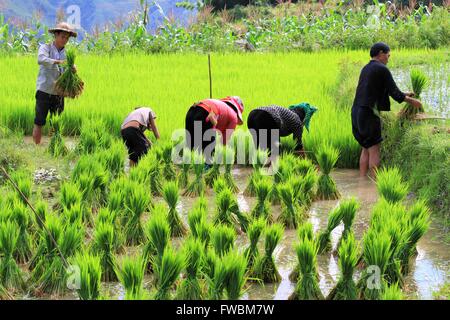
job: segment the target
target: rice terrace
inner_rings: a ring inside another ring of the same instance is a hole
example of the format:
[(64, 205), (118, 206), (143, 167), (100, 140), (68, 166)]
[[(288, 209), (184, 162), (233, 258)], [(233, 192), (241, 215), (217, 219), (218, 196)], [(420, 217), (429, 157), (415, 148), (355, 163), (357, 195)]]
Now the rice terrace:
[(449, 1), (218, 1), (115, 1), (77, 1), (76, 10), (65, 1), (36, 1), (36, 7), (0, 0), (0, 300), (448, 300), (450, 296), (450, 161), (449, 152), (450, 20)]

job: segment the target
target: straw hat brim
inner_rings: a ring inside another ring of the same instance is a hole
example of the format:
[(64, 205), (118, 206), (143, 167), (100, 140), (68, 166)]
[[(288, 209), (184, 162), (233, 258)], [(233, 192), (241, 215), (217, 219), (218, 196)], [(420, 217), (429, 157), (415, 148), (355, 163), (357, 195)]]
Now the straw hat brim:
[(64, 28), (53, 28), (48, 30), (48, 32), (52, 33), (54, 34), (54, 33), (59, 31), (60, 32), (66, 32), (70, 34), (70, 37), (75, 37), (76, 39), (77, 35), (77, 31), (76, 33), (75, 31)]

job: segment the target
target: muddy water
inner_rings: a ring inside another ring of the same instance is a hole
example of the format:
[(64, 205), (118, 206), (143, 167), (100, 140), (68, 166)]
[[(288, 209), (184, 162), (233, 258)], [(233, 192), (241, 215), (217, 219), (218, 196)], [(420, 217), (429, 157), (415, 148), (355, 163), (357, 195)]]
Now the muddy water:
[[(424, 107), (427, 113), (444, 117), (448, 119), (450, 115), (450, 91), (449, 89), (450, 85), (449, 81), (450, 63), (443, 63), (438, 65), (433, 65), (413, 66), (423, 71), (429, 77), (429, 84), (428, 86), (421, 95), (421, 99), (424, 103)], [(410, 71), (412, 67), (408, 67), (407, 69), (392, 69), (393, 76), (401, 90), (408, 91), (412, 91), (410, 76)]]
[[(433, 299), (432, 292), (436, 290), (444, 283), (449, 280), (450, 270), (449, 266), (450, 256), (449, 245), (445, 244), (442, 238), (446, 233), (437, 223), (432, 223), (430, 230), (420, 241), (417, 248), (419, 253), (415, 261), (410, 274), (406, 280), (406, 296), (413, 299)], [(275, 260), (283, 281), (277, 284), (267, 284), (263, 285), (252, 283), (243, 298), (252, 300), (263, 299), (273, 299), (280, 300), (287, 299), (294, 289), (295, 284), (289, 280), (289, 275), (295, 266), (297, 259), (294, 249), (294, 245), (297, 241), (296, 230), (286, 230), (282, 240), (275, 252)], [(351, 196), (357, 197), (362, 205), (357, 214), (353, 228), (357, 239), (361, 239), (368, 226), (371, 210), (378, 198), (375, 184), (371, 180), (359, 177), (358, 170), (337, 170), (332, 174), (343, 198)], [(320, 280), (319, 284), (323, 294), (327, 295), (336, 283), (339, 277), (337, 257), (330, 253), (318, 257)], [(325, 228), (327, 223), (328, 212), (340, 202), (336, 201), (318, 201), (313, 203), (309, 213), (311, 222), (316, 232)], [(239, 169), (234, 170), (234, 176), (240, 190), (244, 190), (250, 169)], [(245, 198), (241, 191), (237, 196), (241, 210), (249, 211), (255, 203), (255, 198)], [(179, 207), (185, 219), (195, 200), (183, 198)], [(335, 249), (343, 229), (342, 224), (332, 232), (332, 244)], [(244, 248), (249, 243), (243, 234), (238, 237), (238, 248)], [(213, 197), (208, 196), (210, 212), (215, 207)], [(272, 206), (273, 213), (276, 217), (280, 210), (280, 206)]]

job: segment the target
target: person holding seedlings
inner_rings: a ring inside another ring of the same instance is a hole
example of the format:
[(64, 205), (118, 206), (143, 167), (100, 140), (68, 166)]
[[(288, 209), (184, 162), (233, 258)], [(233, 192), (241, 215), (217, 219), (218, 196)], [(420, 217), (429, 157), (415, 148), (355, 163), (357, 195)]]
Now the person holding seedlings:
[[(250, 112), (247, 122), (248, 128), (252, 134), (255, 145), (258, 149), (267, 150), (272, 159), (279, 154), (280, 137), (288, 136), (292, 134), (296, 142), (296, 153), (300, 155), (304, 154), (303, 142), (302, 141), (303, 125), (309, 132), (309, 127), (312, 116), (317, 110), (316, 108), (307, 103), (303, 103), (285, 108), (281, 106), (273, 105), (257, 108)], [(276, 154), (272, 154), (274, 150), (278, 150)]]
[(242, 114), (244, 110), (244, 106), (241, 98), (237, 96), (231, 96), (221, 99), (206, 99), (196, 103), (192, 106), (187, 113), (185, 122), (186, 134), (186, 145), (192, 150), (201, 148), (204, 154), (207, 148), (210, 144), (212, 149), (205, 156), (207, 165), (212, 165), (212, 155), (215, 144), (215, 136), (208, 136), (208, 130), (215, 129), (221, 133), (223, 145), (226, 145), (236, 127), (243, 124), (243, 119)]
[(128, 115), (121, 126), (121, 134), (124, 142), (129, 152), (130, 166), (135, 166), (143, 155), (147, 154), (148, 150), (151, 146), (151, 143), (144, 133), (147, 129), (152, 131), (157, 139), (160, 139), (160, 135), (155, 121), (156, 115), (153, 110), (147, 107), (138, 107)]
[(363, 148), (360, 157), (360, 176), (366, 176), (370, 169), (370, 174), (374, 176), (376, 168), (380, 165), (380, 145), (383, 139), (381, 133), (381, 123), (379, 113), (381, 111), (390, 111), (390, 103), (389, 96), (399, 103), (406, 102), (418, 109), (422, 106), (420, 101), (413, 98), (414, 93), (404, 93), (400, 91), (395, 82), (390, 71), (386, 66), (388, 64), (390, 56), (390, 49), (388, 45), (380, 42), (373, 45), (370, 51), (371, 60), (361, 71), (361, 72), (352, 108), (352, 129), (354, 137)]
[(33, 139), (36, 145), (41, 143), (42, 128), (45, 124), (48, 113), (52, 115), (62, 113), (64, 109), (64, 97), (58, 95), (56, 91), (55, 84), (58, 79), (64, 71), (61, 65), (65, 63), (66, 57), (65, 47), (70, 37), (77, 37), (77, 34), (69, 24), (64, 22), (59, 24), (54, 28), (48, 31), (54, 35), (54, 41), (50, 44), (44, 44), (39, 47), (38, 56), (39, 72), (37, 80), (37, 90), (35, 95), (36, 103), (34, 124), (33, 133)]

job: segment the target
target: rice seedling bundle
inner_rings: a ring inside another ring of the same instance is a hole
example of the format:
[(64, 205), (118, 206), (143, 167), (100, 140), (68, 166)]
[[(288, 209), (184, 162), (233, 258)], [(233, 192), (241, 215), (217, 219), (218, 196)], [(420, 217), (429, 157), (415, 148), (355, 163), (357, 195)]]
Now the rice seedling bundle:
[(227, 187), (219, 192), (216, 198), (217, 212), (214, 218), (214, 224), (216, 225), (221, 224), (233, 227), (239, 223), (234, 215), (239, 209), (237, 201), (231, 190)]
[[(44, 269), (41, 276), (36, 280), (37, 288), (40, 291), (51, 294), (61, 294), (67, 289), (66, 282), (68, 275), (66, 271), (66, 267), (61, 257), (54, 247), (49, 253), (48, 261), (44, 263)], [(65, 225), (63, 230), (58, 240), (58, 245), (62, 254), (66, 260), (70, 260), (80, 249), (84, 238), (84, 230), (77, 225)]]
[(76, 55), (74, 50), (69, 49), (66, 53), (66, 62), (64, 66), (65, 70), (57, 80), (55, 84), (55, 89), (58, 95), (61, 96), (74, 99), (81, 95), (83, 91), (84, 87), (84, 83), (81, 79), (77, 73), (74, 68)]
[(387, 286), (384, 290), (381, 296), (381, 300), (404, 300), (404, 295), (399, 285), (397, 284), (392, 284), (394, 285)]
[(20, 200), (16, 199), (11, 209), (9, 219), (10, 221), (15, 222), (19, 229), (19, 233), (17, 243), (17, 250), (14, 251), (14, 257), (18, 263), (23, 263), (27, 262), (32, 258), (33, 250), (33, 242), (30, 233), (33, 222), (30, 218), (31, 212), (29, 212), (27, 208)]
[(354, 271), (358, 263), (359, 257), (359, 252), (357, 244), (354, 237), (353, 233), (350, 232), (342, 241), (341, 245), (339, 248), (339, 258), (338, 262), (341, 274), (339, 280), (337, 284), (330, 293), (327, 299), (334, 300), (357, 300), (357, 290), (356, 285), (353, 279)]
[(340, 245), (343, 240), (352, 232), (351, 230), (356, 214), (357, 210), (360, 208), (360, 204), (356, 198), (352, 197), (351, 198), (344, 200), (340, 203), (339, 208), (342, 212), (342, 221), (344, 225), (344, 229), (341, 237), (338, 243), (337, 247), (339, 248)]
[(305, 214), (304, 209), (301, 208), (297, 199), (297, 195), (293, 186), (292, 180), (290, 180), (278, 186), (278, 193), (280, 198), (282, 202), (282, 208), (280, 216), (278, 217), (278, 221), (287, 228), (297, 228), (298, 224), (305, 218)]
[(79, 267), (80, 287), (77, 291), (80, 300), (98, 300), (100, 297), (100, 290), (102, 274), (101, 260), (99, 256), (94, 255), (84, 252), (86, 253), (77, 253), (73, 260), (75, 265)]
[(321, 175), (319, 176), (318, 183), (317, 198), (323, 200), (331, 200), (339, 198), (339, 193), (335, 181), (331, 178), (330, 174), (337, 162), (339, 157), (339, 150), (334, 147), (328, 143), (324, 143), (318, 147), (316, 154), (316, 158), (320, 167), (321, 171)]
[(228, 300), (238, 300), (243, 294), (243, 289), (245, 285), (246, 281), (247, 260), (244, 255), (239, 254), (236, 250), (232, 250), (224, 256), (221, 260), (225, 270), (225, 288)]
[(0, 223), (0, 253), (2, 257), (0, 260), (0, 286), (8, 290), (18, 290), (26, 288), (22, 273), (17, 264), (14, 258), (17, 249), (20, 230), (18, 225), (15, 222), (8, 221)]
[(211, 300), (220, 300), (223, 298), (224, 292), (226, 285), (227, 271), (225, 266), (221, 258), (216, 255), (213, 250), (208, 250), (206, 255), (206, 259), (205, 266), (207, 266), (206, 273), (208, 275), (209, 291), (209, 295)]
[(116, 178), (124, 172), (124, 162), (126, 155), (126, 151), (122, 142), (118, 140), (114, 140), (114, 141), (109, 148), (98, 153), (98, 158), (106, 169), (110, 173), (112, 178)]
[(50, 154), (55, 157), (63, 156), (67, 154), (68, 150), (65, 144), (62, 134), (64, 130), (64, 124), (61, 117), (58, 115), (51, 116), (49, 121), (50, 125), (50, 129), (52, 133), (48, 148)]
[(183, 254), (178, 253), (172, 248), (169, 245), (164, 251), (161, 261), (161, 264), (156, 264), (154, 272), (156, 281), (156, 288), (157, 290), (155, 296), (154, 295), (155, 300), (168, 300), (171, 298), (170, 291), (171, 288), (175, 283), (179, 277), (181, 272), (183, 269), (185, 264), (185, 260)]
[(168, 220), (167, 215), (167, 211), (164, 207), (160, 205), (156, 205), (153, 210), (151, 217), (147, 223), (145, 231), (147, 239), (147, 242), (144, 247), (143, 253), (146, 263), (148, 271), (154, 270), (156, 264), (160, 264), (165, 248), (170, 244), (171, 230)]
[(235, 160), (240, 164), (251, 165), (252, 163), (253, 155), (255, 154), (256, 150), (251, 133), (247, 130), (236, 129), (234, 132), (228, 145), (232, 147), (234, 151), (235, 156)]
[(113, 140), (112, 136), (104, 129), (108, 127), (104, 120), (100, 117), (95, 117), (93, 118), (83, 118), (80, 131), (80, 136), (79, 143), (77, 147), (78, 151), (82, 154), (91, 154), (97, 151), (110, 148)]
[(224, 178), (222, 177), (220, 177), (216, 179), (213, 186), (213, 190), (216, 195), (216, 196), (223, 190), (228, 188), (228, 186)]
[(188, 222), (191, 232), (192, 236), (196, 239), (200, 240), (203, 244), (206, 249), (210, 241), (210, 237), (212, 225), (207, 222), (206, 217), (206, 211), (201, 204), (200, 206), (196, 205), (188, 215)]
[(270, 199), (269, 200), (272, 184), (267, 178), (262, 178), (255, 182), (254, 187), (255, 194), (257, 197), (257, 202), (250, 215), (255, 219), (262, 217), (267, 221), (272, 221)]
[(391, 249), (392, 253), (388, 264), (386, 268), (386, 281), (390, 284), (398, 283), (403, 285), (403, 278), (401, 269), (402, 269), (400, 258), (404, 247), (404, 244), (407, 240), (403, 222), (406, 219), (398, 220), (393, 219), (395, 218), (385, 219), (383, 226), (380, 226), (378, 232), (386, 232), (389, 236), (391, 240)]
[(220, 168), (221, 166), (224, 162), (224, 153), (225, 149), (223, 145), (218, 144), (215, 148), (212, 166), (207, 172), (205, 175), (205, 182), (207, 186), (212, 187), (214, 186), (215, 181), (219, 178), (220, 174)]
[(408, 188), (407, 184), (402, 181), (402, 177), (398, 168), (394, 167), (395, 168), (383, 168), (377, 171), (377, 188), (380, 195), (382, 197), (386, 200), (391, 203), (395, 203), (400, 202), (404, 200), (408, 192)]
[(245, 249), (244, 254), (247, 259), (247, 268), (251, 272), (255, 262), (259, 256), (258, 243), (261, 236), (266, 226), (266, 221), (262, 218), (257, 219), (253, 219), (249, 226), (247, 233), (249, 240), (249, 246)]
[(120, 215), (123, 210), (123, 206), (125, 197), (123, 190), (117, 190), (111, 189), (109, 192), (108, 197), (107, 206), (110, 211), (115, 213), (116, 215)]
[(140, 256), (131, 257), (126, 255), (116, 269), (116, 273), (118, 277), (120, 282), (123, 286), (125, 290), (125, 300), (141, 300), (147, 297), (144, 291), (143, 285), (145, 265), (144, 259)]
[(429, 210), (423, 201), (417, 201), (412, 207), (409, 211), (409, 220), (405, 229), (405, 240), (403, 243), (403, 245), (399, 251), (400, 255), (399, 257), (401, 263), (402, 271), (404, 275), (408, 274), (410, 269), (409, 264), (411, 257), (416, 254), (416, 246), (418, 242), (426, 232), (428, 230), (430, 223), (430, 212)]
[(278, 193), (278, 186), (283, 183), (289, 180), (293, 173), (294, 168), (287, 163), (288, 162), (283, 159), (283, 157), (279, 157), (277, 160), (276, 166), (274, 166), (278, 169), (274, 172), (274, 182), (271, 193), (271, 200), (273, 204), (279, 204), (281, 200)]
[(233, 248), (236, 238), (236, 234), (233, 228), (231, 228), (225, 225), (219, 225), (213, 229), (211, 235), (211, 239), (212, 245), (217, 255), (221, 257), (231, 250)]
[(204, 248), (203, 243), (198, 240), (193, 238), (189, 238), (184, 245), (183, 250), (184, 255), (185, 259), (185, 278), (181, 282), (177, 290), (177, 298), (183, 300), (201, 300), (203, 296), (202, 288), (198, 278), (200, 270), (202, 266), (203, 258), (203, 252)]
[[(23, 170), (19, 170), (11, 173), (11, 178), (13, 181), (17, 186), (20, 191), (27, 199), (31, 199), (32, 185), (32, 181), (29, 173)], [(21, 195), (17, 192), (18, 199), (19, 199), (25, 204), (26, 204), (25, 200), (21, 197)]]
[[(306, 239), (312, 241), (314, 241), (314, 237), (313, 226), (311, 222), (305, 222), (301, 224), (300, 224), (297, 230), (297, 234), (298, 236), (299, 242), (301, 242)], [(293, 282), (297, 282), (298, 280), (299, 272), (300, 268), (298, 262), (292, 271), (289, 275), (289, 279)]]
[[(411, 83), (413, 91), (415, 95), (415, 98), (420, 99), (420, 96), (424, 89), (428, 86), (429, 82), (428, 78), (421, 70), (417, 69), (412, 69), (410, 73)], [(402, 108), (399, 115), (401, 119), (412, 119), (419, 113), (425, 112), (423, 106), (418, 109), (408, 103)]]
[(294, 293), (288, 298), (291, 300), (323, 300), (324, 297), (319, 287), (318, 283), (317, 260), (317, 244), (313, 241), (304, 238), (296, 247), (296, 251), (299, 263), (299, 269), (300, 273)]
[(38, 200), (35, 206), (36, 213), (38, 218), (36, 220), (37, 226), (40, 228), (38, 229), (42, 229), (43, 225), (44, 222), (45, 224), (46, 217), (49, 213), (48, 203), (47, 202), (42, 200)]
[(321, 254), (327, 252), (331, 250), (331, 232), (341, 223), (343, 216), (344, 212), (339, 205), (331, 211), (329, 215), (326, 229), (321, 232), (318, 236), (317, 240), (318, 244), (318, 253)]
[(314, 190), (318, 180), (317, 171), (314, 169), (308, 171), (300, 178), (294, 180), (300, 180), (299, 192), (297, 192), (299, 200), (301, 204), (305, 209), (310, 207), (313, 200), (315, 191)]
[(176, 179), (176, 174), (172, 158), (172, 154), (173, 146), (171, 142), (166, 142), (160, 145), (162, 155), (163, 175), (166, 180), (168, 181), (172, 181)]
[(115, 246), (115, 230), (113, 224), (107, 221), (101, 221), (96, 224), (94, 232), (94, 236), (92, 246), (93, 252), (97, 254), (99, 258), (100, 262), (101, 270), (101, 279), (107, 282), (114, 281), (118, 281), (117, 276), (115, 272), (115, 258), (114, 254)]
[(188, 148), (184, 148), (183, 151), (181, 167), (181, 171), (178, 178), (178, 181), (181, 188), (185, 188), (188, 186), (189, 182), (189, 172), (191, 168), (191, 159), (192, 155), (191, 154), (191, 150)]
[(181, 219), (176, 207), (179, 200), (179, 196), (178, 185), (175, 181), (171, 181), (166, 183), (163, 187), (163, 196), (169, 207), (168, 216), (168, 221), (171, 228), (171, 233), (172, 237), (179, 237), (183, 236), (187, 233), (187, 229)]
[(367, 300), (379, 300), (382, 292), (386, 286), (385, 273), (387, 267), (392, 253), (391, 248), (391, 241), (389, 235), (385, 233), (378, 233), (373, 230), (369, 229), (363, 237), (363, 258), (365, 266), (357, 286), (359, 293), (359, 298)]
[(247, 186), (243, 195), (253, 197), (257, 195), (256, 186), (257, 182), (263, 177), (262, 173), (262, 169), (266, 164), (268, 159), (268, 155), (267, 151), (257, 149), (252, 158), (251, 162), (253, 169), (250, 175)]
[(230, 189), (230, 190), (234, 192), (238, 192), (239, 190), (234, 180), (232, 173), (232, 171), (235, 159), (235, 152), (230, 146), (226, 146), (223, 153), (224, 159), (224, 168), (225, 166), (224, 177), (225, 181)]
[(300, 176), (304, 176), (310, 172), (311, 171), (315, 171), (315, 166), (311, 160), (306, 158), (301, 158), (296, 161), (296, 165), (295, 170)]
[(273, 283), (281, 281), (281, 276), (278, 271), (274, 261), (273, 253), (276, 247), (281, 240), (284, 230), (282, 225), (278, 224), (274, 224), (269, 226), (265, 230), (265, 250), (264, 255), (259, 257), (256, 261), (254, 270), (255, 276), (264, 282), (269, 283)]
[(193, 161), (193, 166), (195, 177), (193, 181), (191, 181), (184, 193), (185, 196), (194, 197), (203, 196), (205, 189), (205, 183), (203, 174), (204, 170), (205, 161), (203, 155), (197, 151), (194, 152), (192, 157)]
[(124, 202), (127, 214), (125, 218), (126, 220), (124, 228), (124, 231), (126, 239), (126, 243), (129, 245), (134, 245), (141, 244), (145, 240), (145, 236), (142, 224), (142, 217), (145, 211), (149, 208), (150, 202), (150, 198), (149, 194), (144, 186), (137, 184), (132, 184), (132, 188), (129, 189), (125, 195), (125, 200)]

